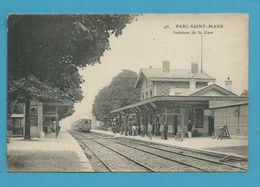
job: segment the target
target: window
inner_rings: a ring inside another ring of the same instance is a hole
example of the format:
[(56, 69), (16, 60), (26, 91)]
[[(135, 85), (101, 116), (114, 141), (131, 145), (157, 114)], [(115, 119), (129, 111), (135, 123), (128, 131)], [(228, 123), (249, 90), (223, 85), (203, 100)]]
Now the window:
[(171, 89), (170, 90), (170, 95), (172, 96), (176, 96), (185, 95), (185, 93), (180, 90), (173, 88)]
[(30, 109), (30, 115), (33, 116), (37, 115), (37, 109), (38, 108), (34, 107)]
[(142, 100), (144, 100), (144, 93), (142, 93)]
[(194, 118), (195, 122), (195, 128), (203, 128), (203, 109), (199, 108), (198, 108), (196, 109), (195, 110), (195, 120)]
[(154, 96), (153, 95), (153, 93), (151, 89), (150, 91), (150, 97)]
[(146, 91), (146, 100), (148, 97), (148, 91)]
[(202, 88), (208, 86), (208, 83), (206, 82), (196, 82), (196, 88), (199, 89), (197, 88)]
[(173, 82), (175, 88), (184, 88), (188, 89), (190, 87), (190, 83), (188, 82)]
[(174, 95), (178, 96), (179, 94), (179, 96), (184, 94), (181, 92), (174, 92)]

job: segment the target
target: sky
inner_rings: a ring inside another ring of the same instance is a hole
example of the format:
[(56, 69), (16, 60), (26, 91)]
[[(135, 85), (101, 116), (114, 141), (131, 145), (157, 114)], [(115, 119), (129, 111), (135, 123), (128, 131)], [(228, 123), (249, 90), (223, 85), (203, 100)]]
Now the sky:
[[(124, 69), (128, 69), (138, 73), (141, 68), (147, 68), (151, 66), (154, 68), (161, 68), (163, 59), (170, 61), (170, 69), (190, 69), (191, 62), (198, 62), (200, 66), (202, 56), (203, 61), (203, 70), (214, 78), (216, 78), (216, 84), (224, 87), (224, 82), (229, 76), (232, 81), (232, 88), (233, 92), (240, 95), (243, 90), (248, 88), (248, 16), (244, 14), (154, 14), (144, 14), (138, 16), (136, 21), (126, 26), (121, 36), (117, 37), (111, 36), (109, 40), (111, 49), (105, 52), (101, 59), (101, 64), (96, 64), (93, 66), (89, 66), (79, 71), (85, 81), (82, 85), (84, 99), (79, 103), (75, 104), (75, 113), (71, 116), (64, 119), (61, 124), (68, 127), (71, 122), (81, 118), (92, 118), (92, 106), (95, 96), (105, 86), (109, 85), (113, 77), (119, 74)], [(203, 48), (203, 55), (201, 55), (201, 45)], [(201, 40), (201, 37), (203, 37), (203, 46)]]

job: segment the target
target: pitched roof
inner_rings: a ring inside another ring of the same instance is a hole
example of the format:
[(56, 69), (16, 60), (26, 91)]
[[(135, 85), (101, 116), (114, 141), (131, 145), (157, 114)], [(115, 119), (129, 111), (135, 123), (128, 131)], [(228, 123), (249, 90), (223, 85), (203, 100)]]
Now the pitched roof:
[(193, 96), (200, 96), (210, 91), (215, 90), (225, 95), (236, 96), (237, 96), (236, 94), (216, 84), (211, 84), (213, 85), (210, 85), (197, 91), (190, 95)]
[(189, 69), (172, 69), (168, 72), (163, 72), (162, 69), (157, 69), (151, 68), (153, 69), (147, 68), (141, 68), (135, 85), (136, 87), (138, 83), (140, 80), (140, 76), (141, 78), (142, 74), (148, 78), (153, 81), (171, 81), (175, 79), (197, 79), (206, 80), (210, 80), (214, 81), (215, 79), (213, 78), (205, 72), (201, 73), (195, 73), (197, 74), (192, 73)]

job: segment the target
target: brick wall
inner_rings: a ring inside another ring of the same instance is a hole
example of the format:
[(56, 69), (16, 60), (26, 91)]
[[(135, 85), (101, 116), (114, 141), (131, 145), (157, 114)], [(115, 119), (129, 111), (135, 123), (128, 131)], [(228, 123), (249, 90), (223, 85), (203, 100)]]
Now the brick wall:
[(156, 89), (157, 87), (157, 92), (156, 90), (157, 96), (162, 96), (171, 95), (171, 90), (173, 89), (177, 91), (182, 92), (185, 94), (183, 95), (188, 95), (189, 91), (190, 91), (189, 88), (189, 82), (157, 82)]

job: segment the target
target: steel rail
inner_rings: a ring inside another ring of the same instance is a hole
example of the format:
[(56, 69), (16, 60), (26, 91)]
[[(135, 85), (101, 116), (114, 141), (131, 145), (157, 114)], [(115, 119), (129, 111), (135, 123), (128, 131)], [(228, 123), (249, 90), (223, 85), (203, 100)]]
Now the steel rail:
[(201, 171), (207, 172), (209, 171), (202, 168), (192, 165), (188, 164), (187, 163), (175, 160), (161, 155), (147, 151), (146, 151), (142, 149), (141, 149), (131, 146), (118, 142), (114, 142), (116, 143), (130, 148), (134, 149), (150, 154), (164, 159), (167, 160), (183, 165), (185, 165), (185, 166), (197, 169)]
[[(85, 145), (83, 146), (90, 150), (97, 159), (107, 168), (109, 172), (113, 172), (113, 169), (103, 160), (95, 153), (96, 152), (92, 150), (94, 149), (92, 149), (83, 142), (83, 141), (76, 138), (76, 140), (78, 140), (81, 144)], [(86, 155), (85, 151), (84, 152)]]
[(123, 154), (118, 151), (115, 151), (117, 150), (110, 148), (112, 147), (108, 147), (108, 146), (96, 141), (92, 139), (90, 140), (92, 141), (103, 146), (112, 151), (122, 156), (138, 165), (143, 167), (149, 171), (152, 172), (156, 172), (156, 171), (148, 166), (145, 165), (127, 156)]
[[(220, 162), (216, 161), (203, 158), (190, 155), (189, 155), (175, 151), (172, 151), (157, 147), (145, 144), (146, 143), (138, 143), (136, 140), (135, 143), (142, 146), (146, 146), (151, 148), (163, 151), (170, 153), (171, 153), (183, 156), (192, 158), (208, 162), (217, 164), (231, 167), (245, 171), (247, 170), (247, 168), (239, 167), (240, 166), (235, 166), (231, 164)], [(196, 152), (198, 151), (187, 150), (183, 149), (181, 150), (192, 152), (190, 153), (202, 154), (206, 155), (208, 154), (200, 153)], [(130, 141), (123, 140), (123, 141), (128, 142)], [(121, 141), (120, 143), (122, 144)]]
[[(151, 168), (135, 160), (134, 160), (127, 156), (107, 146), (92, 139), (85, 139), (88, 140), (92, 141), (94, 142), (104, 147), (105, 147), (110, 150), (116, 153), (121, 156), (122, 156), (127, 159), (144, 168), (151, 172), (155, 172), (156, 171)], [(103, 164), (104, 162), (106, 167), (107, 166), (111, 169), (109, 169), (112, 173), (113, 171), (113, 169), (111, 168), (103, 161), (98, 157), (98, 158)], [(77, 133), (82, 137), (84, 137), (84, 134), (79, 134), (80, 132)], [(85, 145), (91, 150), (89, 146), (88, 146), (83, 142), (84, 146)], [(82, 140), (80, 140), (81, 141), (82, 143)], [(93, 153), (96, 155), (94, 152)]]

